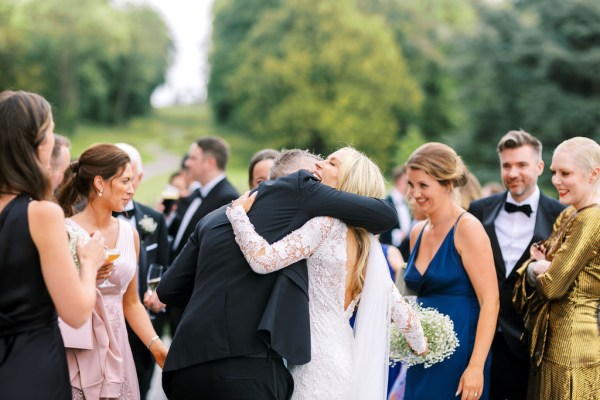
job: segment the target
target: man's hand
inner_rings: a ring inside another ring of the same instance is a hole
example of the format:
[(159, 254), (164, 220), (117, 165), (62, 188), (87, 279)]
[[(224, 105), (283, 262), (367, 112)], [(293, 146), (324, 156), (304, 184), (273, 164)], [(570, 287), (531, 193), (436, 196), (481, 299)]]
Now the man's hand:
[(144, 294), (143, 303), (146, 307), (148, 309), (155, 313), (157, 313), (161, 312), (165, 310), (166, 305), (159, 300), (158, 297), (155, 292), (151, 292), (147, 291)]

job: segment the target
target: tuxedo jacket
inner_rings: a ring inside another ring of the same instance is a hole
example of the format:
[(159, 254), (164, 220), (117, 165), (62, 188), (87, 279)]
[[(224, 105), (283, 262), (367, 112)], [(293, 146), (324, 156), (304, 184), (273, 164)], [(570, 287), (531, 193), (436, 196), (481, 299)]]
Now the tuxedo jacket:
[[(186, 245), (163, 278), (157, 290), (161, 302), (186, 306), (179, 326), (173, 338), (164, 371), (171, 371), (207, 361), (267, 352), (272, 350), (294, 364), (302, 364), (310, 361), (310, 330), (308, 306), (308, 274), (305, 260), (271, 274), (261, 275), (253, 272), (236, 243), (231, 225), (225, 215), (225, 206), (206, 216), (197, 226)], [(369, 198), (338, 191), (319, 182), (306, 171), (300, 171), (273, 181), (266, 181), (259, 186), (257, 199), (249, 212), (249, 217), (259, 234), (272, 244), (316, 216), (331, 216), (344, 220), (350, 225), (363, 227), (378, 233), (392, 227), (397, 218), (395, 208), (386, 200)]]
[[(217, 184), (214, 186), (208, 194), (203, 200), (189, 222), (180, 241), (176, 249), (172, 249), (170, 260), (173, 260), (181, 251), (185, 245), (188, 239), (194, 230), (197, 223), (206, 215), (212, 211), (238, 198), (239, 194), (226, 177)], [(183, 218), (189, 206), (194, 199), (189, 197), (185, 199), (182, 199), (178, 205), (175, 218), (169, 227), (169, 234), (175, 239)]]
[(481, 221), (491, 242), (496, 272), (499, 285), (500, 307), (498, 322), (506, 342), (514, 355), (524, 359), (528, 358), (527, 349), (521, 340), (524, 329), (522, 316), (517, 313), (512, 302), (512, 296), (517, 277), (516, 272), (525, 261), (529, 259), (529, 250), (532, 243), (549, 238), (556, 218), (565, 207), (555, 200), (541, 193), (537, 210), (533, 237), (510, 274), (506, 276), (505, 264), (495, 230), (495, 221), (499, 213), (504, 206), (508, 192), (504, 192), (472, 202), (468, 211)]

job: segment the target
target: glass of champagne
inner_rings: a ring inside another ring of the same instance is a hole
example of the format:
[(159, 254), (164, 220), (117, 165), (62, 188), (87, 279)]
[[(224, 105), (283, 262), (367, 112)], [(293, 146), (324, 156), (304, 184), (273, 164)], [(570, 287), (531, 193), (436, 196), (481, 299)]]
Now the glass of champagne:
[[(164, 267), (160, 264), (154, 263), (150, 263), (147, 274), (147, 292), (149, 296), (153, 295), (161, 279), (163, 273)], [(150, 319), (153, 320), (155, 319), (155, 315), (148, 308), (148, 314)]]
[(151, 263), (149, 266), (147, 276), (147, 284), (149, 296), (153, 294), (161, 279), (163, 273), (164, 267), (160, 264), (155, 263)]
[(164, 207), (163, 213), (168, 216), (172, 211), (180, 196), (179, 189), (171, 185), (167, 185), (163, 190), (161, 194), (162, 199), (162, 203)]
[[(117, 248), (113, 248), (111, 249), (106, 249), (105, 253), (106, 255), (105, 260), (105, 264), (108, 264), (114, 262), (120, 255), (120, 250)], [(115, 287), (116, 285), (111, 283), (108, 279), (109, 278), (106, 278), (96, 287), (101, 288), (106, 288)]]

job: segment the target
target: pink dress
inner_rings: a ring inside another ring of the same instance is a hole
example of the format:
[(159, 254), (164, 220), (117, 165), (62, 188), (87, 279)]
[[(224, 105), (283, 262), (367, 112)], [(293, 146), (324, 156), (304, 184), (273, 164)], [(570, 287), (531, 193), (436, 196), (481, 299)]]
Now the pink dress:
[[(98, 299), (92, 317), (88, 324), (77, 330), (68, 327), (62, 330), (66, 351), (74, 399), (117, 398), (121, 400), (138, 400), (140, 396), (135, 366), (128, 339), (122, 303), (124, 294), (136, 271), (136, 257), (133, 228), (126, 222), (118, 219), (119, 229), (116, 246), (120, 251), (120, 256), (115, 261), (109, 280), (115, 287), (98, 288)], [(67, 223), (72, 227), (83, 230), (73, 219), (66, 219)], [(86, 346), (87, 341), (92, 346)], [(71, 348), (69, 343), (75, 343)]]

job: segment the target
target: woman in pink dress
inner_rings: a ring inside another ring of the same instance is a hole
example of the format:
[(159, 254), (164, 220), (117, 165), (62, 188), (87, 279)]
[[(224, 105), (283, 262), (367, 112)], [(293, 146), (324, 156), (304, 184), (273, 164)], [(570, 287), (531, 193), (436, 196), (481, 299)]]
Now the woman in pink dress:
[[(151, 351), (159, 366), (163, 366), (168, 351), (154, 330), (144, 307), (139, 300), (137, 285), (137, 259), (139, 252), (139, 239), (137, 231), (128, 223), (112, 216), (112, 211), (122, 211), (133, 195), (132, 169), (128, 155), (113, 144), (98, 144), (89, 148), (82, 153), (78, 161), (72, 163), (59, 190), (58, 200), (67, 216), (71, 216), (66, 222), (70, 231), (85, 235), (89, 232), (99, 231), (105, 238), (107, 247), (119, 249), (120, 255), (113, 263), (114, 267), (108, 278), (109, 284), (99, 284), (96, 308), (89, 325), (76, 332), (63, 332), (74, 399), (116, 398), (121, 399), (140, 399), (134, 362), (128, 340), (125, 320)], [(74, 213), (74, 205), (79, 205), (84, 202), (83, 208), (75, 206), (82, 211)]]

